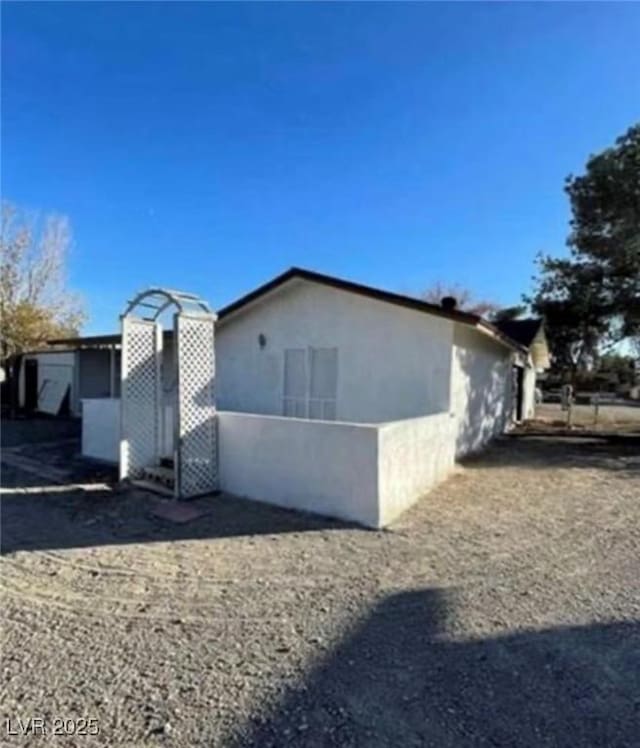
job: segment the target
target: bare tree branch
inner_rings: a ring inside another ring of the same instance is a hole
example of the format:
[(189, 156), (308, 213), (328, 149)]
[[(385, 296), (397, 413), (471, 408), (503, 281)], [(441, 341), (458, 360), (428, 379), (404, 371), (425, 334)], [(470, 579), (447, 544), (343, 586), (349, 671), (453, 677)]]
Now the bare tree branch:
[(6, 201), (2, 206), (0, 246), (0, 318), (2, 329), (0, 354), (2, 358), (44, 344), (51, 337), (77, 334), (86, 316), (82, 299), (68, 289), (66, 273), (67, 254), (71, 243), (71, 233), (68, 218), (56, 214), (48, 215), (41, 224), (35, 216), (27, 214)]
[(430, 303), (440, 305), (442, 298), (447, 297), (453, 297), (457, 300), (457, 305), (459, 309), (486, 317), (492, 315), (500, 309), (499, 305), (493, 302), (476, 298), (473, 292), (462, 286), (455, 284), (445, 284), (438, 281), (421, 293), (419, 297)]

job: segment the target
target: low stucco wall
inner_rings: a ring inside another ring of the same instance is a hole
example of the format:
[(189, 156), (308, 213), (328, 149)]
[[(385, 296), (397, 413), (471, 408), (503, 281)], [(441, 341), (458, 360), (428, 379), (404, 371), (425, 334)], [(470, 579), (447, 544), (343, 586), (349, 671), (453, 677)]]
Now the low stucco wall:
[(355, 424), (225, 412), (218, 412), (220, 486), (225, 491), (274, 504), (354, 521), (369, 527), (383, 527), (391, 522), (447, 475), (453, 469), (455, 456), (456, 422), (452, 414), (446, 413), (383, 424)]
[(457, 422), (453, 414), (447, 412), (429, 416), (379, 425), (378, 456), (379, 484), (378, 490), (379, 504), (378, 524), (385, 527), (445, 477), (453, 469), (455, 461)]
[[(343, 519), (371, 527), (382, 527), (391, 522), (448, 474), (454, 463), (456, 432), (456, 420), (451, 414), (445, 413), (383, 424), (355, 424), (219, 411), (217, 415), (220, 488), (230, 493), (285, 507)], [(120, 424), (120, 399), (84, 399), (83, 406), (82, 451), (85, 456), (115, 463), (119, 458)]]
[(109, 462), (117, 463), (119, 459), (120, 425), (120, 399), (99, 398), (99, 399), (82, 399), (82, 452), (84, 456)]
[[(82, 454), (87, 457), (115, 463), (119, 463), (120, 421), (120, 398), (82, 398)], [(173, 457), (173, 407), (165, 405), (163, 411), (163, 419), (161, 437), (162, 457)]]
[(228, 492), (285, 507), (318, 513), (373, 526), (378, 525), (377, 488), (377, 452), (378, 430), (376, 426), (300, 419), (229, 412), (218, 412), (218, 423), (220, 488)]

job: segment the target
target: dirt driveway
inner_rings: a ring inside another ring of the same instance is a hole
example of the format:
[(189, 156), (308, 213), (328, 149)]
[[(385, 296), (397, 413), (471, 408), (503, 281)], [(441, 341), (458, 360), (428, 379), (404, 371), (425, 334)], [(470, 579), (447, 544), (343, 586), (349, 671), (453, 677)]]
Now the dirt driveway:
[[(387, 532), (373, 532), (224, 496), (198, 502), (209, 513), (194, 522), (178, 525), (150, 516), (157, 499), (140, 492), (41, 489), (43, 481), (14, 467), (3, 469), (2, 544), (2, 745), (331, 746), (638, 746), (640, 729), (640, 452), (637, 443), (611, 445), (601, 441), (517, 438), (505, 440), (462, 468)], [(97, 719), (99, 736), (47, 738), (9, 734), (32, 717), (42, 717), (50, 734), (56, 720)]]

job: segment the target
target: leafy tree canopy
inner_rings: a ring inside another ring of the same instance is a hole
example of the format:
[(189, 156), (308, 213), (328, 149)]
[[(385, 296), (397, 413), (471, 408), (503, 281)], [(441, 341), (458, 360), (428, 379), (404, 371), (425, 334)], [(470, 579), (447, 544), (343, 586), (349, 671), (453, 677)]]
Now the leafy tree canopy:
[(526, 313), (527, 309), (526, 305), (516, 305), (514, 306), (498, 309), (490, 315), (490, 320), (495, 323), (504, 322), (518, 319)]
[(614, 146), (588, 159), (584, 175), (567, 177), (565, 188), (571, 204), (571, 230), (567, 243), (571, 251), (569, 258), (564, 259), (542, 256), (538, 259), (539, 273), (533, 298), (527, 299), (536, 313), (545, 316), (548, 336), (556, 364), (574, 369), (582, 368), (597, 358), (603, 347), (626, 338), (640, 338), (640, 124), (636, 124), (617, 140)]

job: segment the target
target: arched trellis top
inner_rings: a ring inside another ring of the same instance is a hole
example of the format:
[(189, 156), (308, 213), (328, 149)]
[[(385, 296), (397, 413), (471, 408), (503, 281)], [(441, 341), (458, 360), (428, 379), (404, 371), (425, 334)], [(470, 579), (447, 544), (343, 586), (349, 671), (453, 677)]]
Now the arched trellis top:
[(205, 314), (216, 318), (215, 314), (210, 308), (207, 302), (197, 295), (176, 290), (161, 288), (150, 288), (137, 294), (133, 299), (129, 301), (122, 316), (127, 317), (133, 314), (137, 309), (152, 310), (149, 312), (145, 312), (144, 319), (155, 321), (165, 311), (172, 306), (176, 307), (179, 313), (192, 314)]

